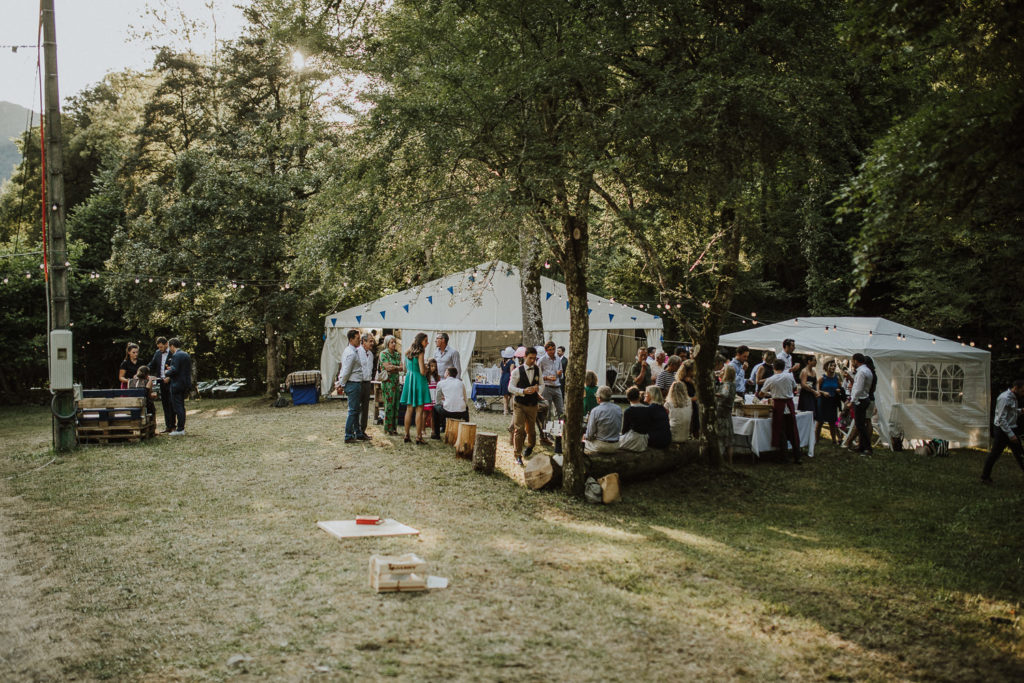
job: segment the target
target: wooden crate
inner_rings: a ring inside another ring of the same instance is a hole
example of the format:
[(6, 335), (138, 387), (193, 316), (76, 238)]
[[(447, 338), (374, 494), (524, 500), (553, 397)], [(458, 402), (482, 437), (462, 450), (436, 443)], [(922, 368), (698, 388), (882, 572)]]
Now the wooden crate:
[(146, 413), (146, 401), (144, 397), (91, 397), (81, 399), (77, 405), (76, 435), (80, 443), (100, 443), (135, 442), (155, 436), (155, 421)]
[(414, 554), (410, 553), (402, 556), (383, 556), (377, 555), (371, 556), (369, 563), (369, 573), (370, 587), (379, 593), (384, 592), (396, 592), (423, 591), (427, 590), (426, 562)]
[(737, 410), (738, 414), (744, 417), (767, 418), (771, 416), (772, 410), (772, 406), (764, 404), (745, 404), (747, 405), (737, 406)]

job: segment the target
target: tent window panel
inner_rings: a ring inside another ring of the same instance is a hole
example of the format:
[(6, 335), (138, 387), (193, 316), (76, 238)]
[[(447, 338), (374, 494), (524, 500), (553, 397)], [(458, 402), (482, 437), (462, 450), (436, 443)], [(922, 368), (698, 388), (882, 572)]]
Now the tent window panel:
[(896, 385), (896, 389), (895, 393), (899, 403), (912, 403), (914, 399), (914, 395), (916, 382), (916, 367), (914, 364), (902, 363), (894, 363), (892, 370), (892, 375)]
[(938, 367), (930, 363), (923, 363), (918, 365), (915, 381), (914, 390), (914, 400), (921, 402), (939, 402), (940, 396), (940, 380)]
[(965, 374), (961, 366), (956, 364), (947, 364), (942, 367), (940, 390), (941, 388), (941, 402), (945, 404), (954, 404), (959, 405), (963, 403), (963, 398)]

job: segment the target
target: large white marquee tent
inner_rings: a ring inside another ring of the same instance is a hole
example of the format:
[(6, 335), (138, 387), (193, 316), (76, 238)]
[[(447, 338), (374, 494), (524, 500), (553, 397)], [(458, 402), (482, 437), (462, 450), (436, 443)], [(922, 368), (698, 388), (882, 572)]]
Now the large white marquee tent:
[[(480, 332), (521, 332), (523, 328), (520, 276), (518, 269), (501, 261), (493, 261), (357, 306), (326, 316), (324, 343), (321, 360), (321, 371), (326, 379), (337, 376), (348, 329), (393, 329), (406, 345), (419, 332), (427, 332), (432, 344), (437, 332), (448, 332), (451, 346), (457, 348), (466, 370)], [(587, 369), (596, 371), (603, 382), (607, 359), (609, 332), (641, 330), (647, 339), (647, 346), (660, 345), (664, 323), (660, 317), (592, 294), (588, 296), (589, 310), (589, 327)], [(568, 300), (565, 284), (541, 276), (540, 296), (544, 336), (572, 352), (569, 343), (570, 322)], [(327, 394), (333, 385), (333, 381), (323, 381), (322, 390)], [(468, 383), (471, 379), (467, 371), (464, 376)]]
[(894, 435), (901, 435), (906, 439), (944, 439), (974, 447), (987, 445), (989, 440), (990, 378), (990, 353), (878, 317), (812, 317), (794, 319), (770, 325), (758, 326), (722, 336), (719, 344), (728, 347), (747, 346), (753, 349), (779, 351), (784, 338), (795, 339), (795, 353), (847, 358), (859, 352), (871, 357), (878, 372), (876, 395), (877, 427), (887, 442)]

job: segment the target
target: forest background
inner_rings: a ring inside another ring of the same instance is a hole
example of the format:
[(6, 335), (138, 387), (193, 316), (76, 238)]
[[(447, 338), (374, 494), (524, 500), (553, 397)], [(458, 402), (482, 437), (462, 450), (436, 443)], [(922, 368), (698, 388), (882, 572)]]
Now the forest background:
[[(667, 337), (714, 346), (720, 333), (751, 324), (804, 315), (880, 315), (991, 350), (996, 389), (1020, 372), (1024, 337), (1024, 229), (1023, 6), (991, 0), (913, 6), (868, 0), (650, 1), (253, 0), (247, 7), (244, 34), (204, 54), (163, 48), (148, 71), (116, 73), (73, 97), (63, 113), (76, 379), (91, 387), (112, 385), (126, 341), (141, 342), (145, 360), (157, 334), (182, 336), (203, 376), (259, 377), (272, 390), (288, 371), (318, 367), (324, 315), (497, 257), (517, 265), (533, 281), (541, 273), (568, 282), (575, 322), (585, 321), (585, 291), (662, 312)], [(24, 401), (28, 387), (46, 385), (46, 311), (41, 259), (39, 130), (31, 127), (17, 141), (23, 158), (0, 190), (0, 391), (3, 401)], [(167, 34), (179, 39), (195, 27), (168, 25)]]

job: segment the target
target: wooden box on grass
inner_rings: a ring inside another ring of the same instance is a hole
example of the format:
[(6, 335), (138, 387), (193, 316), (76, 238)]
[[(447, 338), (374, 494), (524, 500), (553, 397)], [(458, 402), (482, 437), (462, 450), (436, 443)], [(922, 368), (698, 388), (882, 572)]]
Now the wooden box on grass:
[(91, 443), (133, 442), (155, 436), (155, 422), (146, 410), (146, 400), (144, 396), (87, 397), (79, 400), (76, 405), (76, 432), (78, 440), (83, 443)]
[(427, 587), (426, 562), (414, 554), (410, 553), (400, 556), (385, 556), (377, 555), (371, 556), (369, 564), (369, 572), (370, 586), (378, 593), (385, 592), (426, 591)]

